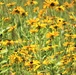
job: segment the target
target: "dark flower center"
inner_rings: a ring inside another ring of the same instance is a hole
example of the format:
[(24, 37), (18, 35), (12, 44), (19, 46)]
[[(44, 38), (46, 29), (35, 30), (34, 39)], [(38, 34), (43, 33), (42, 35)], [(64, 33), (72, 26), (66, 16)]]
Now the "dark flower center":
[(58, 9), (61, 10), (60, 6)]
[(24, 12), (20, 15), (25, 16), (25, 13)]
[(16, 13), (20, 13), (20, 11), (19, 10), (15, 10)]
[(55, 3), (51, 3), (50, 6), (55, 6)]

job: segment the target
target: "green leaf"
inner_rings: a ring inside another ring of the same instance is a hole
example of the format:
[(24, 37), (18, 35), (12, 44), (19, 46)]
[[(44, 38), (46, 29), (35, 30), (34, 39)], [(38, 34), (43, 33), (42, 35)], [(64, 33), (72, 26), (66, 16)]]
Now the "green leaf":
[(3, 73), (7, 72), (9, 69), (10, 68), (6, 69), (5, 69), (1, 71), (0, 70), (0, 75)]
[(6, 48), (5, 50), (1, 50), (0, 53), (1, 54), (7, 53), (8, 51)]
[(4, 60), (0, 62), (0, 64), (6, 63), (8, 61)]

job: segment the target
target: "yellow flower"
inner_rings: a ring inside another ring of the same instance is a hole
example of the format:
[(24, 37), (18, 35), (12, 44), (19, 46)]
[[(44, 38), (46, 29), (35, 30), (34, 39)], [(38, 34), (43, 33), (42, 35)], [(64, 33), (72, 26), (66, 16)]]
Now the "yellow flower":
[(47, 24), (44, 23), (40, 23), (39, 21), (38, 26), (40, 28), (46, 28)]
[(46, 51), (52, 48), (49, 46), (46, 47), (45, 48), (44, 46), (42, 50)]
[(58, 6), (54, 9), (56, 9), (56, 11), (64, 11), (65, 10), (64, 6)]
[(57, 17), (57, 23), (63, 23), (64, 19), (59, 17)]
[(50, 7), (52, 8), (58, 5), (60, 3), (56, 0), (57, 1), (53, 0), (45, 0), (43, 7), (43, 8)]
[(41, 9), (40, 11), (39, 9), (38, 17), (41, 18), (44, 14), (45, 12), (46, 14), (46, 10), (45, 9)]
[(66, 70), (61, 74), (67, 74), (69, 72)]
[(39, 18), (35, 18), (35, 19), (30, 18), (30, 19), (26, 21), (29, 25), (35, 25), (39, 20)]
[(46, 65), (51, 64), (51, 61), (49, 57), (47, 57), (47, 58), (43, 60), (43, 64)]
[(21, 11), (17, 8), (15, 8), (14, 10), (13, 8), (12, 14), (19, 14), (20, 12)]
[(16, 75), (16, 72), (11, 72), (11, 74), (9, 75)]
[(18, 26), (16, 25), (9, 27), (8, 32), (10, 32), (16, 28)]
[(72, 20), (76, 21), (76, 19), (73, 15), (69, 15), (69, 18)]
[(11, 7), (15, 5), (16, 3), (17, 2), (13, 2), (6, 4), (7, 7)]
[(28, 61), (29, 62), (26, 61), (24, 65), (26, 66), (30, 66), (30, 62)]
[(5, 17), (7, 18), (2, 18), (2, 20), (4, 20), (6, 22), (11, 20), (11, 18), (9, 17)]
[(7, 40), (5, 41), (1, 41), (1, 44), (6, 46), (7, 45), (9, 41)]
[(1, 41), (1, 44), (4, 45), (14, 45), (14, 41), (12, 40), (4, 40), (6, 41)]
[(51, 40), (49, 40), (45, 42), (47, 43), (45, 44), (49, 44), (51, 41)]
[(30, 33), (34, 33), (38, 32), (38, 29), (32, 29), (31, 28)]
[(18, 63), (22, 62), (23, 59), (16, 53), (18, 52), (14, 52), (13, 54), (9, 56), (9, 61), (10, 65), (17, 63), (20, 64)]
[(37, 5), (39, 3), (37, 1), (33, 0), (29, 0), (23, 5), (26, 6), (33, 5)]
[(70, 37), (72, 36), (66, 33), (65, 35), (64, 33), (65, 37)]
[(0, 5), (3, 5), (5, 3), (1, 2), (0, 1)]
[(36, 65), (40, 64), (41, 63), (37, 60), (33, 60), (33, 64)]
[(13, 9), (12, 14), (19, 14), (23, 16), (27, 16), (28, 14), (29, 13), (25, 11), (21, 6), (17, 6), (17, 7)]
[(37, 12), (39, 9), (39, 7), (35, 7), (33, 10), (33, 12)]
[(34, 71), (35, 71), (42, 65), (36, 65), (36, 68), (35, 66)]
[(67, 52), (75, 52), (76, 47), (70, 46), (72, 47), (67, 48)]
[(45, 75), (45, 72), (37, 72), (37, 75)]
[(74, 42), (64, 42), (63, 46), (67, 46), (71, 45), (71, 46), (75, 44)]
[(66, 3), (65, 1), (63, 5), (67, 8), (72, 8), (74, 6), (74, 2), (72, 0), (69, 4), (66, 0)]
[(46, 34), (46, 38), (51, 38), (55, 36), (58, 36), (59, 34), (59, 32), (49, 32)]
[(76, 38), (76, 34), (71, 35), (72, 38), (75, 39)]

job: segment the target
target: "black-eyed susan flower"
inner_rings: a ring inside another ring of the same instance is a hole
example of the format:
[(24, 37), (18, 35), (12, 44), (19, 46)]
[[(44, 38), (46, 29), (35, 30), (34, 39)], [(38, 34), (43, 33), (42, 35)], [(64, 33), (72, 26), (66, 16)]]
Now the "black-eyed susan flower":
[(58, 6), (54, 9), (57, 11), (64, 11), (65, 9), (65, 7), (63, 6)]
[(65, 42), (64, 41), (63, 46), (67, 46), (70, 45), (72, 46), (76, 43), (72, 42)]
[(37, 26), (36, 25), (39, 20), (39, 18), (33, 19), (31, 18), (25, 22), (29, 23), (27, 24), (32, 26), (33, 25)]
[(30, 29), (30, 33), (34, 33), (38, 32), (38, 29)]
[(39, 7), (35, 7), (33, 10), (33, 12), (38, 12), (39, 11)]
[(56, 0), (45, 0), (43, 8), (44, 6), (44, 8), (48, 7), (52, 8), (58, 5), (60, 3)]
[(14, 52), (13, 54), (9, 56), (9, 61), (10, 65), (17, 63), (18, 65), (21, 61), (22, 63), (22, 58), (16, 53), (18, 52)]
[(7, 7), (11, 7), (15, 5), (16, 3), (17, 2), (13, 2), (6, 4)]
[(63, 23), (64, 19), (59, 17), (57, 17), (57, 23)]
[(23, 5), (26, 6), (33, 5), (37, 5), (39, 3), (35, 0), (29, 0)]
[(64, 2), (63, 6), (67, 8), (72, 8), (74, 6), (74, 2), (72, 1), (70, 2), (72, 3), (70, 3), (66, 1), (67, 2)]
[(19, 14), (23, 16), (27, 16), (28, 14), (29, 13), (25, 11), (21, 6), (17, 6), (17, 7), (13, 9), (12, 14)]
[(59, 34), (59, 32), (49, 32), (46, 34), (46, 38), (51, 38), (55, 36), (58, 36)]
[(11, 17), (6, 17), (4, 18), (3, 16), (2, 20), (6, 22), (10, 21), (11, 19)]

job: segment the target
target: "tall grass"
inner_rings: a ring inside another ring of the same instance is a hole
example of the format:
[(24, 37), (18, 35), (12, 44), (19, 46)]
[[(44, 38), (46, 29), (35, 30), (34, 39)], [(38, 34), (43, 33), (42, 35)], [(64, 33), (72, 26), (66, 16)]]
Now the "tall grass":
[(75, 75), (76, 73), (76, 13), (75, 9), (76, 5), (76, 0), (1, 0), (0, 3), (0, 75)]

